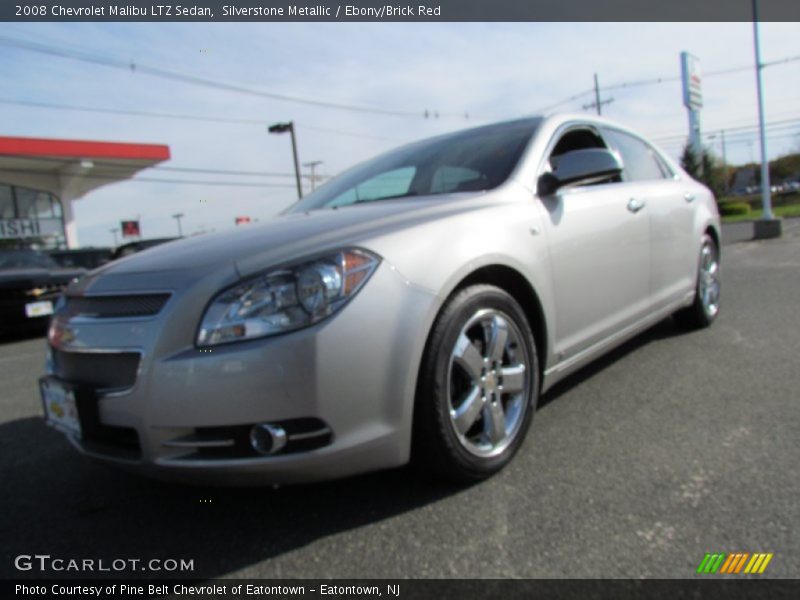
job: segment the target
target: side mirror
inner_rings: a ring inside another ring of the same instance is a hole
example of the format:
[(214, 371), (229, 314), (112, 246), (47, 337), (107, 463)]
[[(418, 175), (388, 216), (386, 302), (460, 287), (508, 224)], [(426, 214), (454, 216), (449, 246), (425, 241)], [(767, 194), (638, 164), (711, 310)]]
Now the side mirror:
[(558, 161), (552, 173), (544, 173), (539, 179), (537, 185), (537, 193), (541, 196), (549, 196), (563, 186), (580, 183), (586, 184), (617, 176), (622, 172), (622, 166), (617, 158), (613, 153), (605, 149), (594, 148), (588, 149), (575, 150), (558, 157)]

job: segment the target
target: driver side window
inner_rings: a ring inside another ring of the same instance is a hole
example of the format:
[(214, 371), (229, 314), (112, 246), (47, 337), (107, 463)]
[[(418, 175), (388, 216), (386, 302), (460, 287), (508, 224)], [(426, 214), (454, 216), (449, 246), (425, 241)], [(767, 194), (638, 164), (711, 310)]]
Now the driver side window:
[[(552, 173), (557, 171), (560, 158), (569, 153), (577, 150), (594, 149), (609, 149), (601, 136), (593, 130), (588, 128), (582, 128), (573, 128), (564, 133), (555, 145), (548, 159), (548, 164)], [(618, 182), (621, 181), (619, 174), (603, 180), (595, 181), (582, 185), (593, 185)]]

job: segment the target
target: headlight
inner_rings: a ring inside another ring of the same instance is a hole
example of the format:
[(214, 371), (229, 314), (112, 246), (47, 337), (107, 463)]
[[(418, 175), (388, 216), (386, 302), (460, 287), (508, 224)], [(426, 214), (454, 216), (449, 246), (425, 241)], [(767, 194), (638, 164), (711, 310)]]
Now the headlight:
[(362, 250), (346, 249), (292, 266), (273, 270), (244, 281), (222, 292), (212, 300), (204, 314), (197, 337), (197, 346), (208, 346), (284, 333), (314, 324), (335, 312), (357, 293), (378, 265), (379, 257)]

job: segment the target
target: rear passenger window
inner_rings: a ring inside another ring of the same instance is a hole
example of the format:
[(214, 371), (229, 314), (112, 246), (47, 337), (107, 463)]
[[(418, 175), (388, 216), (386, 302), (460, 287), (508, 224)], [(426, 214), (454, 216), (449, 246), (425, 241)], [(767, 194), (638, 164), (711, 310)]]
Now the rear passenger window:
[(626, 176), (629, 181), (642, 181), (663, 179), (668, 176), (662, 168), (655, 152), (647, 143), (635, 137), (616, 130), (607, 129), (605, 133), (621, 155)]

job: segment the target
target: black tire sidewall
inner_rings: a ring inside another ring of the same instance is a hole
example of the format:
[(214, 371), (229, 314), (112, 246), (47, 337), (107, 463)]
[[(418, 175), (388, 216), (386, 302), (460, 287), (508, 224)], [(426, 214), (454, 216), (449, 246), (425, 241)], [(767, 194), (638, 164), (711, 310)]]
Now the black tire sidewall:
[[(493, 286), (475, 285), (464, 289), (455, 294), (442, 310), (430, 337), (418, 388), (418, 413), (415, 417), (415, 435), (427, 438), (421, 441), (425, 447), (424, 454), (418, 459), (431, 462), (431, 466), (448, 477), (462, 481), (479, 480), (489, 476), (503, 468), (514, 456), (524, 440), (536, 407), (540, 384), (537, 353), (533, 334), (525, 314), (517, 302), (506, 292)], [(527, 367), (532, 375), (530, 379), (530, 400), (515, 438), (502, 453), (492, 457), (478, 457), (463, 447), (452, 425), (448, 397), (450, 358), (452, 350), (465, 323), (481, 309), (492, 309), (498, 311), (511, 321), (520, 332), (528, 362)]]
[[(707, 244), (711, 246), (715, 254), (715, 258), (717, 262), (717, 268), (721, 269), (719, 257), (719, 248), (711, 236), (705, 233), (702, 240), (701, 249), (698, 258), (698, 279), (696, 289), (696, 300), (697, 308), (702, 318), (703, 324), (706, 326), (710, 325), (717, 317), (721, 308), (720, 299), (717, 300), (718, 304), (718, 311), (711, 316), (707, 311), (700, 294), (700, 285), (702, 258), (702, 250)], [(721, 272), (718, 276), (721, 284)]]

